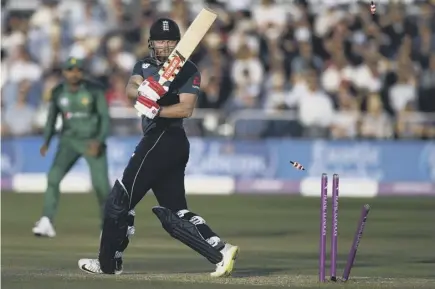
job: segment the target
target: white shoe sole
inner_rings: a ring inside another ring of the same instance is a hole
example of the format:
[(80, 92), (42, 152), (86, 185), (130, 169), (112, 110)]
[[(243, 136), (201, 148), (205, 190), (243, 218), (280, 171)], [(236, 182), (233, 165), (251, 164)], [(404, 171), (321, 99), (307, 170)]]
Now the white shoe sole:
[(36, 231), (36, 232), (33, 230), (32, 229), (33, 234), (38, 237), (47, 237), (52, 238), (56, 236), (56, 234), (49, 234)]

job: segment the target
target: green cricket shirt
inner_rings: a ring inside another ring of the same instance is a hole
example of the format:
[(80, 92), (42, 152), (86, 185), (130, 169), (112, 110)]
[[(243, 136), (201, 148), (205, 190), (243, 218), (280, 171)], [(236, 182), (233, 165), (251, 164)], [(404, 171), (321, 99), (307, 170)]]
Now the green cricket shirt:
[(44, 133), (45, 144), (48, 145), (52, 137), (55, 133), (55, 125), (58, 114), (60, 113), (62, 117), (62, 123), (61, 136), (79, 140), (97, 140), (104, 143), (109, 133), (110, 120), (107, 102), (105, 98), (104, 88), (99, 85), (89, 81), (83, 80), (80, 85), (79, 89), (75, 92), (71, 91), (67, 83), (63, 82), (59, 84), (52, 90), (50, 107)]

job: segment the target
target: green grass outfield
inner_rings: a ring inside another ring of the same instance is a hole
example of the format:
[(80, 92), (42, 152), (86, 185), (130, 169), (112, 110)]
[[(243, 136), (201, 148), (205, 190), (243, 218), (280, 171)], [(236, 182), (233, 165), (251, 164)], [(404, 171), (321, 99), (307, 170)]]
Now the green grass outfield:
[(208, 274), (214, 267), (193, 251), (168, 236), (150, 209), (155, 203), (154, 196), (147, 196), (137, 208), (136, 225), (136, 234), (125, 255), (125, 274), (118, 276), (97, 276), (84, 274), (77, 267), (78, 258), (96, 256), (99, 240), (99, 224), (95, 195), (63, 195), (56, 224), (58, 236), (53, 239), (37, 238), (31, 235), (32, 224), (41, 216), (42, 194), (16, 194), (2, 193), (2, 288), (60, 289), (64, 288), (79, 289), (151, 288), (162, 289), (272, 288), (276, 287), (299, 288), (435, 288), (435, 198), (408, 198), (340, 199), (339, 218), (339, 273), (341, 274), (356, 227), (361, 207), (367, 201), (372, 206), (350, 281), (344, 284), (317, 284), (319, 225), (319, 199), (283, 196), (189, 196), (191, 209), (201, 214), (214, 229), (231, 242), (240, 246), (241, 250), (234, 274), (231, 278), (211, 279)]

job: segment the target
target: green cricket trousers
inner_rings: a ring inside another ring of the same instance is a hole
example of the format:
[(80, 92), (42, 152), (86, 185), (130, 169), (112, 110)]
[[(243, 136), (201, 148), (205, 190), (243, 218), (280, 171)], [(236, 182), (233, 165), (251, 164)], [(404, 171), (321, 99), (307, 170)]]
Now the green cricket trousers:
[(89, 167), (91, 177), (92, 185), (96, 193), (100, 210), (100, 214), (102, 214), (106, 197), (110, 191), (110, 187), (108, 173), (107, 154), (105, 144), (102, 148), (99, 155), (95, 157), (91, 156), (86, 153), (89, 144), (89, 140), (77, 139), (73, 139), (65, 137), (61, 137), (54, 160), (48, 174), (48, 180), (47, 187), (44, 198), (43, 216), (49, 217), (52, 223), (57, 211), (60, 193), (60, 183), (64, 177), (70, 170), (80, 157), (84, 157)]

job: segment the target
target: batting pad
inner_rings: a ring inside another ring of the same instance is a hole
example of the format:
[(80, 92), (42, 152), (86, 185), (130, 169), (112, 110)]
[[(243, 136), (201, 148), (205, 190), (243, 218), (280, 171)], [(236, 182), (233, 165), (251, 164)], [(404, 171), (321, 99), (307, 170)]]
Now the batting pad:
[(162, 224), (162, 227), (174, 238), (178, 240), (206, 258), (212, 263), (216, 264), (222, 261), (222, 254), (208, 243), (208, 242), (204, 240), (195, 225), (186, 220), (179, 218), (175, 213), (168, 209), (160, 206), (157, 206), (152, 208), (153, 213), (158, 217)]

